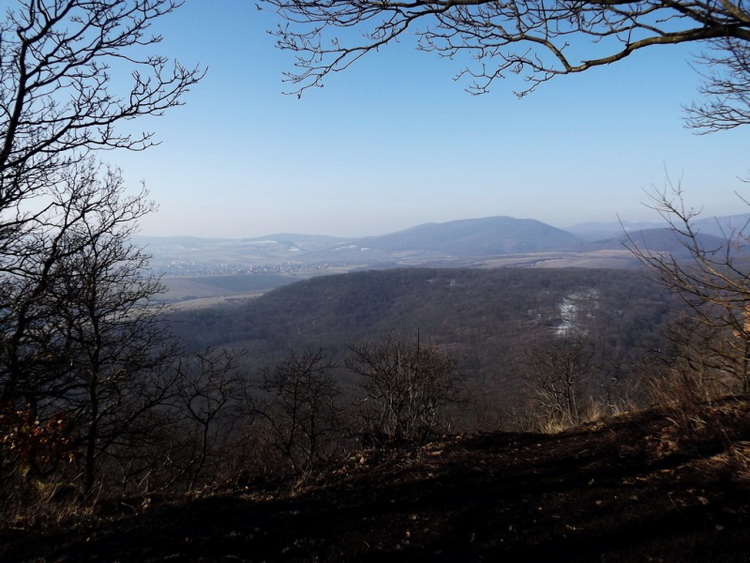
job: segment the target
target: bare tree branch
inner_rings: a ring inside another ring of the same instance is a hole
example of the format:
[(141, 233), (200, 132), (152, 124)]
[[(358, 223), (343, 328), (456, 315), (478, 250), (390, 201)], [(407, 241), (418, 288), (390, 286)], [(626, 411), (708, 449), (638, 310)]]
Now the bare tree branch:
[[(181, 3), (175, 0), (22, 0), (17, 8), (7, 9), (6, 20), (0, 24), (0, 201), (7, 204), (37, 192), (50, 178), (50, 174), (76, 156), (91, 150), (121, 148), (141, 150), (156, 143), (152, 132), (135, 135), (117, 130), (126, 120), (148, 115), (161, 115), (166, 109), (181, 104), (181, 98), (204, 74), (198, 67), (192, 69), (145, 51), (159, 43), (160, 37), (147, 34), (152, 21), (174, 10)], [(122, 92), (115, 91), (112, 78), (130, 76), (131, 86)]]
[(748, 225), (721, 225), (724, 235), (718, 242), (713, 238), (704, 238), (694, 222), (701, 212), (685, 205), (682, 189), (677, 185), (668, 190), (654, 192), (652, 198), (653, 206), (664, 218), (670, 230), (684, 250), (685, 258), (669, 253), (651, 250), (631, 236), (629, 240), (629, 247), (636, 257), (656, 274), (663, 285), (678, 294), (686, 305), (686, 313), (692, 321), (707, 328), (714, 339), (710, 355), (706, 349), (706, 358), (715, 358), (720, 347), (724, 372), (731, 372), (744, 391), (750, 390), (750, 277), (747, 270), (750, 265)]
[(321, 86), (326, 75), (344, 70), (364, 55), (399, 40), (409, 32), (415, 35), (418, 49), (451, 58), (465, 54), (476, 62), (460, 71), (459, 75), (471, 78), (470, 93), (486, 93), (495, 81), (508, 73), (523, 74), (528, 86), (516, 93), (521, 97), (555, 76), (583, 72), (594, 67), (615, 63), (638, 51), (660, 45), (699, 42), (720, 55), (701, 59), (710, 66), (721, 66), (722, 73), (708, 75), (704, 92), (710, 99), (706, 105), (689, 107), (689, 125), (703, 131), (730, 128), (747, 122), (747, 56), (750, 39), (750, 15), (744, 2), (735, 0), (647, 0), (634, 2), (622, 0), (445, 0), (400, 2), (357, 0), (260, 0), (274, 9), (288, 22), (274, 31), (278, 47), (295, 52), (298, 71), (286, 73), (286, 80), (297, 86), (296, 95), (313, 86)]

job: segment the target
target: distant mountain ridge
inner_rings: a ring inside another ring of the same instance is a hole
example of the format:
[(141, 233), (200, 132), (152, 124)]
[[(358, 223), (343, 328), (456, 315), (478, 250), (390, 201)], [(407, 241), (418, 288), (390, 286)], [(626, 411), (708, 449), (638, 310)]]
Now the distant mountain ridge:
[[(666, 228), (664, 221), (656, 222), (637, 222), (624, 221), (620, 222), (588, 222), (575, 225), (564, 229), (587, 241), (596, 241), (615, 237), (622, 234), (655, 229), (662, 229)], [(733, 229), (742, 230), (750, 221), (750, 213), (730, 216), (700, 217), (694, 221), (694, 227), (702, 234), (723, 237)]]
[(520, 219), (504, 216), (459, 220), (442, 223), (428, 223), (388, 235), (363, 239), (359, 242), (375, 248), (392, 252), (409, 250), (415, 248), (436, 251), (451, 255), (462, 256), (490, 255), (557, 250), (573, 250), (581, 248), (581, 240), (573, 234), (533, 219)]
[[(669, 252), (677, 257), (689, 254), (686, 244), (690, 242), (687, 238), (676, 233), (668, 228), (652, 228), (633, 232), (623, 233), (605, 240), (595, 241), (595, 245), (608, 248), (619, 247), (637, 248), (656, 252)], [(718, 236), (698, 232), (695, 239), (703, 249), (715, 249), (720, 247), (724, 239)]]
[(157, 262), (174, 261), (194, 261), (210, 263), (244, 262), (265, 263), (289, 262), (382, 263), (401, 260), (406, 257), (421, 260), (439, 259), (449, 257), (477, 257), (536, 252), (584, 250), (586, 245), (580, 238), (566, 231), (532, 219), (519, 219), (503, 216), (425, 224), (387, 235), (358, 238), (346, 238), (296, 234), (280, 234), (254, 238), (232, 239), (203, 239), (195, 237), (138, 237), (137, 242), (146, 244)]
[[(624, 252), (628, 236), (634, 240), (646, 242), (646, 247), (653, 251), (679, 251), (680, 246), (663, 224), (639, 223), (589, 223), (563, 230), (533, 219), (520, 219), (504, 216), (490, 217), (424, 224), (386, 235), (357, 238), (347, 238), (318, 235), (282, 234), (240, 239), (184, 237), (139, 237), (135, 242), (145, 245), (154, 256), (153, 265), (161, 268), (173, 263), (218, 265), (331, 264), (343, 264), (367, 266), (418, 263), (429, 265), (430, 261), (455, 260), (466, 266), (469, 259), (481, 260), (501, 256), (543, 253)], [(714, 245), (721, 241), (716, 236), (734, 229), (742, 229), (750, 219), (750, 214), (729, 217), (707, 218), (696, 221), (696, 225), (707, 244)]]

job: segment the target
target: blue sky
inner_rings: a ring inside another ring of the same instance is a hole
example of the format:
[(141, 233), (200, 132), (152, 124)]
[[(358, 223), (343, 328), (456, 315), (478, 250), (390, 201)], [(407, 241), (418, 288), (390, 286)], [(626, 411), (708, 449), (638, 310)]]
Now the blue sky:
[(207, 77), (186, 96), (184, 107), (133, 125), (155, 131), (162, 145), (143, 153), (107, 153), (104, 158), (122, 167), (127, 181), (135, 186), (143, 179), (160, 211), (142, 221), (142, 234), (251, 237), (283, 232), (353, 236), (384, 234), (427, 222), (499, 215), (538, 219), (562, 228), (586, 221), (658, 220), (658, 216), (643, 205), (646, 189), (664, 186), (668, 176), (682, 183), (689, 202), (709, 215), (747, 212), (734, 192), (746, 195), (750, 189), (741, 179), (750, 176), (750, 128), (699, 137), (684, 127), (682, 106), (698, 98), (699, 77), (688, 63), (700, 50), (699, 45), (653, 49), (618, 64), (551, 81), (520, 101), (512, 92), (521, 85), (511, 79), (498, 81), (488, 95), (474, 97), (463, 90), (469, 84), (453, 80), (462, 64), (415, 51), (405, 42), (364, 58), (348, 71), (329, 77), (324, 88), (307, 91), (301, 99), (283, 94), (282, 72), (293, 67), (293, 54), (277, 50), (267, 31), (281, 21), (273, 12), (259, 11), (249, 0), (188, 0), (181, 9), (158, 23), (165, 40), (157, 50), (190, 65), (198, 63), (208, 67)]

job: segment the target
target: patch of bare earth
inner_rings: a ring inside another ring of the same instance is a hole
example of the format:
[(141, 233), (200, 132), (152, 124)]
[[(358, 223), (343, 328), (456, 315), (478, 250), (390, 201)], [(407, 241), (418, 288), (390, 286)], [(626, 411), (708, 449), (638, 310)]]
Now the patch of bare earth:
[(305, 483), (272, 487), (248, 486), (240, 490), (157, 505), (134, 514), (104, 515), (59, 531), (13, 530), (2, 533), (1, 560), (66, 561), (500, 561), (747, 561), (750, 557), (750, 426), (748, 401), (730, 400), (688, 419), (690, 438), (676, 419), (652, 412), (628, 416), (555, 435), (501, 433), (448, 438), (425, 445), (358, 452), (338, 468)]

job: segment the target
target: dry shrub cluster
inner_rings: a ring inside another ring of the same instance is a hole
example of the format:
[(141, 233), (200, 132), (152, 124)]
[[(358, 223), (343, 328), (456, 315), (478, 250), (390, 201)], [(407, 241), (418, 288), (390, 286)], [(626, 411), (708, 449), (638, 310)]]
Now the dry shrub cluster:
[[(418, 343), (390, 332), (382, 341), (362, 343), (352, 347), (357, 353), (349, 370), (360, 379), (355, 391), (345, 394), (334, 374), (338, 366), (323, 351), (291, 352), (288, 357), (251, 375), (243, 372), (241, 356), (207, 349), (175, 362), (171, 369), (169, 392), (133, 420), (127, 430), (115, 435), (116, 441), (97, 451), (93, 483), (88, 480), (85, 434), (63, 416), (44, 424), (35, 420), (30, 411), (0, 418), (0, 469), (2, 473), (0, 508), (6, 525), (53, 525), (65, 517), (121, 501), (123, 507), (140, 506), (140, 502), (121, 500), (166, 495), (194, 494), (212, 487), (277, 481), (281, 478), (306, 479), (375, 437), (378, 444), (400, 440), (423, 441), (445, 430), (447, 419), (442, 410), (458, 398), (460, 378), (453, 361), (430, 342)], [(365, 372), (363, 362), (377, 368)]]

